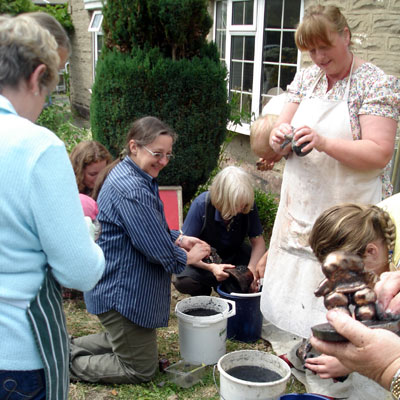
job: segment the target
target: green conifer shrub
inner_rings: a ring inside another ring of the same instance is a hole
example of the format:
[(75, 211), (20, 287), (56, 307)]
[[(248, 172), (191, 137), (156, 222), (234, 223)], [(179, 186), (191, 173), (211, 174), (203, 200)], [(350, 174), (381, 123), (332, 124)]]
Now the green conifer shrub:
[(210, 25), (205, 0), (122, 0), (108, 2), (104, 9), (104, 32), (107, 44), (97, 66), (91, 104), (91, 125), (94, 138), (103, 143), (115, 157), (122, 150), (129, 127), (135, 119), (148, 115), (156, 116), (171, 126), (180, 135), (174, 147), (175, 157), (161, 173), (158, 180), (161, 185), (181, 185), (183, 189), (183, 202), (190, 200), (199, 185), (205, 182), (217, 164), (221, 144), (224, 140), (229, 113), (229, 106), (227, 102), (226, 69), (220, 63), (215, 45), (206, 41), (205, 37)]

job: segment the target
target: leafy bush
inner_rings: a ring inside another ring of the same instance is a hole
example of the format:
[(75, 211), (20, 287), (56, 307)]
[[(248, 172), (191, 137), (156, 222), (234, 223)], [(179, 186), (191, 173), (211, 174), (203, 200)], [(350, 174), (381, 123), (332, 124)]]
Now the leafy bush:
[(212, 25), (212, 20), (207, 11), (208, 0), (120, 0), (116, 2), (108, 2), (103, 9), (104, 20), (103, 25), (106, 46), (110, 49), (116, 48), (123, 52), (129, 53), (135, 48), (159, 48), (163, 55), (173, 59), (190, 58), (199, 54), (199, 50), (206, 44), (206, 37)]
[(0, 3), (0, 14), (5, 14), (16, 15), (20, 13), (34, 11), (35, 6), (33, 4), (31, 0), (1, 0)]
[(59, 4), (53, 5), (47, 4), (44, 6), (36, 6), (34, 11), (40, 11), (45, 12), (53, 16), (64, 28), (69, 35), (70, 35), (74, 32), (74, 28), (71, 16), (68, 12), (68, 3), (63, 4)]
[(38, 124), (47, 128), (56, 134), (65, 144), (67, 151), (70, 152), (76, 144), (84, 140), (91, 140), (91, 132), (87, 129), (77, 127), (72, 124), (72, 117), (68, 105), (64, 104), (64, 105), (53, 104), (43, 109), (43, 110), (37, 121)]
[(256, 188), (255, 191), (255, 203), (256, 203), (259, 215), (264, 231), (264, 237), (267, 243), (269, 243), (278, 207), (277, 201), (275, 197), (272, 193), (268, 192), (266, 193), (260, 189)]
[(93, 137), (105, 145), (115, 157), (124, 146), (127, 133), (133, 120), (148, 115), (156, 116), (170, 125), (180, 135), (174, 147), (175, 157), (161, 173), (158, 180), (161, 185), (181, 185), (183, 189), (183, 202), (190, 200), (200, 184), (205, 182), (217, 164), (221, 145), (226, 135), (226, 126), (229, 110), (225, 80), (226, 71), (219, 62), (214, 44), (209, 44), (203, 51), (212, 56), (195, 57), (191, 60), (183, 59), (175, 61), (162, 55), (159, 49), (146, 50), (134, 49), (130, 55), (117, 52), (107, 52), (97, 66), (96, 75), (91, 104), (91, 121)]
[(31, 0), (0, 0), (0, 14), (4, 14), (17, 15), (21, 13), (39, 11), (45, 12), (51, 15), (57, 19), (64, 28), (68, 34), (72, 34), (74, 32), (74, 28), (71, 16), (68, 12), (68, 3), (52, 5), (48, 4), (44, 6), (38, 6), (34, 4)]

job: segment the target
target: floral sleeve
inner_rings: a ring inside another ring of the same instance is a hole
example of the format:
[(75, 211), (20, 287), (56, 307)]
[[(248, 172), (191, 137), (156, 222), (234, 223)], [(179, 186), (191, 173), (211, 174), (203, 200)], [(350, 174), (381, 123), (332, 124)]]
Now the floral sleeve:
[(359, 110), (359, 114), (380, 116), (394, 119), (398, 122), (400, 110), (400, 80), (393, 76), (383, 74), (377, 77), (376, 75), (364, 80), (365, 97)]

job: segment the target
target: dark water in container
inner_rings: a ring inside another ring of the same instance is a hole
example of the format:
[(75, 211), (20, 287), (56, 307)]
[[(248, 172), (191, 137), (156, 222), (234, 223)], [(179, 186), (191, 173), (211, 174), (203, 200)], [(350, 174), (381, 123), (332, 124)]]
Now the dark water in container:
[(213, 309), (199, 308), (196, 308), (188, 310), (182, 312), (187, 315), (199, 317), (206, 316), (210, 316), (219, 314), (219, 312)]
[(248, 381), (261, 383), (264, 382), (271, 382), (276, 381), (282, 379), (281, 375), (267, 368), (255, 366), (249, 366), (246, 365), (242, 366), (237, 366), (230, 369), (226, 371), (226, 373), (238, 379)]

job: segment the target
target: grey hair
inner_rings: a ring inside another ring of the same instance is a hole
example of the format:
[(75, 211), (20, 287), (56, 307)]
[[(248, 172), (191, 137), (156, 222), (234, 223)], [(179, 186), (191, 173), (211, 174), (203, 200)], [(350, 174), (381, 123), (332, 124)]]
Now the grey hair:
[(0, 94), (5, 87), (17, 89), (22, 81), (27, 81), (36, 68), (43, 63), (47, 68), (40, 78), (40, 86), (53, 90), (58, 81), (58, 69), (60, 59), (57, 50), (58, 46), (56, 41), (49, 31), (41, 27), (35, 20), (28, 16), (24, 15), (20, 15), (13, 17), (3, 14), (0, 18)]
[(242, 208), (241, 213), (246, 214), (250, 212), (254, 203), (254, 190), (251, 176), (247, 172), (240, 168), (235, 166), (229, 166), (220, 171), (214, 178), (210, 188), (210, 197), (212, 205), (220, 212), (223, 219), (228, 220), (235, 216), (237, 213), (238, 209)]

